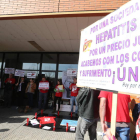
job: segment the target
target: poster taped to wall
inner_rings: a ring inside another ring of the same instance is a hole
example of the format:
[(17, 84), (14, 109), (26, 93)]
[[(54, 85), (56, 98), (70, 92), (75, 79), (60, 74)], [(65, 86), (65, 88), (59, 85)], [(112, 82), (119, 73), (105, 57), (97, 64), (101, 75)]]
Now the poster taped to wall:
[(78, 67), (78, 75), (77, 86), (83, 86), (102, 89), (132, 93), (139, 94), (140, 88), (140, 48), (140, 0), (133, 0), (124, 5), (117, 10), (91, 25), (81, 31), (80, 51)]
[(25, 71), (21, 70), (16, 69), (15, 72), (15, 76), (24, 77), (24, 72)]
[(40, 82), (39, 85), (39, 89), (49, 89), (49, 82)]
[(70, 99), (70, 95), (71, 93), (69, 87), (72, 82), (73, 84), (73, 78), (75, 78), (71, 76), (67, 76), (67, 71), (63, 71), (62, 78), (62, 84), (64, 85), (65, 91), (63, 93), (62, 99)]
[(27, 74), (27, 78), (36, 78), (36, 72), (30, 71), (28, 71)]
[(67, 76), (77, 76), (77, 70), (75, 69), (67, 69)]
[(14, 74), (15, 72), (15, 68), (5, 68), (5, 74)]

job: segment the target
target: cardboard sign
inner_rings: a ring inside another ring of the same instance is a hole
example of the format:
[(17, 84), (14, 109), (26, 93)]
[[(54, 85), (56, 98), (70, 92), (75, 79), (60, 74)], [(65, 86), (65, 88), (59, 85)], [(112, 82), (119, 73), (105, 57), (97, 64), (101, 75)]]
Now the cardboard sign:
[(59, 90), (63, 90), (63, 85), (58, 85)]
[(31, 71), (27, 72), (27, 78), (36, 78), (36, 72), (32, 72)]
[(5, 74), (14, 74), (15, 72), (15, 68), (5, 68)]
[(62, 126), (66, 126), (66, 124), (67, 122), (69, 126), (77, 127), (77, 122), (79, 122), (75, 120), (71, 120), (63, 119), (60, 125)]
[(78, 74), (77, 85), (81, 87), (87, 87), (103, 89), (117, 91), (134, 94), (139, 94), (140, 88), (140, 48), (140, 0), (133, 0), (124, 5), (117, 10), (98, 21), (81, 31), (80, 51), (78, 67)]
[(15, 76), (24, 77), (24, 72), (25, 71), (21, 70), (16, 69), (15, 72)]
[(77, 76), (77, 70), (75, 69), (68, 69), (67, 72), (67, 76)]
[(49, 89), (49, 82), (40, 82), (39, 85), (39, 89)]

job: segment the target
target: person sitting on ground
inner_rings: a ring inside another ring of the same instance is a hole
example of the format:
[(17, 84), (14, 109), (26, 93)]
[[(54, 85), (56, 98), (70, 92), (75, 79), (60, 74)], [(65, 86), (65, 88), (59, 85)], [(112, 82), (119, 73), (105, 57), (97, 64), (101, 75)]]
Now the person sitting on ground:
[(25, 113), (29, 111), (29, 109), (30, 111), (33, 106), (33, 95), (35, 94), (36, 86), (36, 82), (35, 84), (34, 79), (31, 78), (29, 83), (28, 84), (26, 88), (26, 90), (28, 101), (27, 105), (24, 111)]
[[(60, 106), (61, 100), (64, 90), (64, 86), (62, 85), (62, 81), (59, 79), (57, 82), (57, 84), (54, 90), (55, 92), (54, 102), (54, 106), (53, 113), (57, 112), (56, 111), (56, 103), (58, 99), (58, 112), (60, 110)], [(59, 86), (62, 86), (62, 88), (61, 90)]]
[[(40, 89), (39, 94), (39, 102), (38, 107), (39, 105), (39, 110), (43, 109), (44, 111), (46, 108), (47, 100), (48, 94), (48, 90), (50, 89), (47, 89), (43, 88), (45, 89)], [(42, 81), (39, 82), (41, 83), (49, 83), (49, 81), (47, 81), (45, 76), (42, 77)], [(44, 100), (43, 108), (42, 106), (42, 100)]]
[(69, 115), (71, 115), (72, 112), (73, 114), (73, 110), (74, 102), (75, 102), (76, 107), (75, 111), (75, 115), (78, 116), (78, 105), (76, 99), (76, 97), (78, 94), (79, 89), (76, 84), (77, 83), (77, 79), (78, 78), (74, 77), (73, 82), (70, 86), (69, 88), (71, 91), (71, 97), (70, 101), (71, 105), (71, 111)]
[(9, 78), (6, 79), (4, 83), (5, 87), (4, 99), (5, 101), (5, 107), (11, 107), (12, 96), (14, 88), (15, 80), (15, 78), (13, 78), (13, 74), (9, 74)]
[(17, 98), (18, 96), (17, 100), (18, 106), (18, 111), (21, 112), (23, 111), (24, 107), (24, 102), (25, 92), (27, 84), (26, 85), (25, 78), (23, 77), (21, 77), (20, 82), (19, 80), (17, 84), (15, 84), (17, 92)]

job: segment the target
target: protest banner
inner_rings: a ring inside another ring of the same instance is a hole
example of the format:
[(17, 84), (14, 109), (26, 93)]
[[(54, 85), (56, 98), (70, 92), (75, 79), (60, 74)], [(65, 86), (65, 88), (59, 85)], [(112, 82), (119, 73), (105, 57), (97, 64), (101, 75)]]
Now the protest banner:
[(40, 82), (39, 85), (39, 89), (49, 89), (49, 82)]
[(15, 72), (15, 68), (5, 68), (5, 74), (14, 74)]
[(27, 78), (36, 78), (36, 72), (32, 71), (28, 71), (27, 74)]
[(24, 77), (24, 72), (25, 71), (21, 70), (16, 69), (15, 72), (15, 76)]
[(77, 70), (75, 69), (67, 69), (67, 76), (77, 76)]
[[(123, 93), (139, 95), (140, 86), (139, 81), (140, 83), (140, 68), (139, 64), (140, 60), (140, 15), (139, 17), (140, 11), (140, 0), (134, 0), (127, 3), (121, 7), (117, 10), (98, 21), (86, 28), (81, 31), (80, 51), (78, 67), (78, 74), (77, 85), (80, 87), (89, 87), (98, 89), (103, 90), (113, 91), (117, 93)], [(116, 112), (117, 100), (117, 95), (113, 94), (113, 105), (112, 109), (114, 109), (113, 113)], [(115, 123), (115, 116), (113, 116), (111, 122), (111, 129)], [(113, 129), (113, 134), (115, 134), (115, 129)]]

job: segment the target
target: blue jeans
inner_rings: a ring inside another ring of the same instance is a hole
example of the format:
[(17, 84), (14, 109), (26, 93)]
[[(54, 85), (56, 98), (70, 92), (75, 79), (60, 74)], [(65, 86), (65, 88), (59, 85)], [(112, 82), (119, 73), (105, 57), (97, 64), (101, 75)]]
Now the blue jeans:
[(71, 96), (71, 101), (70, 99), (71, 105), (71, 112), (73, 112), (73, 109), (74, 101), (76, 106), (75, 113), (78, 113), (78, 105), (76, 99), (76, 97), (75, 96)]
[(44, 100), (43, 109), (46, 109), (47, 97), (48, 93), (43, 93), (39, 92), (39, 104), (38, 102), (39, 106), (39, 109), (42, 109), (42, 98)]
[[(119, 135), (122, 140), (130, 140), (130, 135), (129, 137), (130, 131), (130, 127), (116, 127), (116, 131), (118, 135)], [(109, 125), (108, 127), (110, 127)]]

